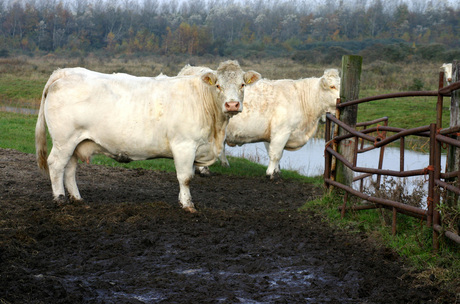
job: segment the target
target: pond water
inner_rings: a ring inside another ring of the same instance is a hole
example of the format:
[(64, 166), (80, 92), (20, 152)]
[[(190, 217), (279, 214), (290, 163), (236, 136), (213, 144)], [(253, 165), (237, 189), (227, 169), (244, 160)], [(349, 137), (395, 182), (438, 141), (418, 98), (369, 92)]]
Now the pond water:
[(21, 114), (36, 115), (38, 114), (38, 109), (26, 108), (16, 107), (4, 105), (0, 105), (0, 111), (7, 112), (17, 113)]
[[(319, 176), (323, 175), (324, 167), (324, 151), (325, 143), (324, 139), (312, 139), (298, 151), (284, 151), (280, 164), (282, 169), (294, 170), (305, 176)], [(267, 166), (269, 161), (268, 156), (263, 143), (254, 143), (241, 146), (232, 147), (226, 146), (226, 151), (227, 155), (246, 158), (247, 159)], [(429, 164), (429, 154), (406, 149), (404, 155), (405, 160), (404, 167), (405, 170), (413, 170), (426, 168)], [(400, 149), (397, 147), (386, 147), (382, 169), (393, 170), (399, 171), (400, 163)], [(378, 164), (380, 149), (373, 150), (359, 154), (357, 164), (360, 167), (378, 168)], [(405, 182), (408, 188), (407, 190), (409, 194), (416, 188), (420, 188), (420, 181), (424, 180), (423, 176), (405, 178)], [(442, 155), (441, 164), (445, 164), (445, 155)], [(353, 186), (357, 189), (360, 183), (355, 182)], [(400, 180), (402, 183), (402, 179), (395, 177), (396, 181)], [(364, 185), (369, 186), (369, 181)]]

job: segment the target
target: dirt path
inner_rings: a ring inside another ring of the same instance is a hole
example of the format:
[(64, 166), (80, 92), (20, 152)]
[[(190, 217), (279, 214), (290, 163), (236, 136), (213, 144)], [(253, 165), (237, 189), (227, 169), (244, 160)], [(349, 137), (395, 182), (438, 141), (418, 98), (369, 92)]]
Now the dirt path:
[(178, 186), (175, 174), (140, 170), (115, 169), (92, 165), (79, 164), (78, 179), (80, 191), (90, 207), (80, 206), (54, 207), (49, 181), (39, 174), (33, 155), (0, 149), (0, 303), (7, 303), (453, 303), (452, 295), (427, 286), (414, 287), (414, 278), (403, 271), (404, 267), (395, 254), (386, 249), (373, 247), (364, 235), (350, 235), (330, 228), (315, 214), (295, 211), (303, 203), (321, 195), (321, 190), (310, 185), (282, 181), (270, 182), (263, 178), (241, 178), (219, 175), (208, 178), (196, 176), (192, 183), (192, 194), (199, 213), (195, 215), (184, 213), (177, 204)]

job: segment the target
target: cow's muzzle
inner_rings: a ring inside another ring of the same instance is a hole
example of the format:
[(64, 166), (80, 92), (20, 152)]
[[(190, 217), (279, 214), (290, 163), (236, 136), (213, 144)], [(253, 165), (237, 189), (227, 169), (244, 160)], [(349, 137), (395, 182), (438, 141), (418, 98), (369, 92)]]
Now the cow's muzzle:
[(240, 112), (240, 102), (236, 101), (231, 101), (229, 102), (225, 102), (225, 108), (227, 113), (230, 114), (236, 114)]

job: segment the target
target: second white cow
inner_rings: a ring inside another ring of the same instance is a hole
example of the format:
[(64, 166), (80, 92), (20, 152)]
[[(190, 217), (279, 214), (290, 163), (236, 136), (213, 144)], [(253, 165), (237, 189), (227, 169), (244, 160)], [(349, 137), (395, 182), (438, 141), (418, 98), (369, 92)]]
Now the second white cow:
[[(337, 99), (340, 93), (340, 78), (338, 69), (327, 69), (321, 78), (308, 78), (296, 80), (261, 80), (253, 86), (247, 88), (244, 97), (244, 111), (231, 118), (227, 127), (226, 143), (231, 146), (259, 142), (264, 142), (269, 156), (269, 164), (265, 174), (272, 180), (278, 177), (280, 172), (279, 163), (284, 150), (299, 150), (315, 133), (321, 116), (335, 109)], [(223, 165), (229, 165), (223, 149), (220, 159)]]
[(450, 85), (452, 81), (452, 63), (444, 63), (440, 68), (444, 73), (444, 77), (447, 85)]

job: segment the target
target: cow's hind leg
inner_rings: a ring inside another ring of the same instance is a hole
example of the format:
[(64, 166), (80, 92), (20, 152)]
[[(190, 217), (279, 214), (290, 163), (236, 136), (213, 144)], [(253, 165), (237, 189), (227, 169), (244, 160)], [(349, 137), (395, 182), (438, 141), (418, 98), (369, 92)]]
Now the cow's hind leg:
[(66, 167), (65, 166), (64, 179), (65, 186), (69, 194), (69, 198), (71, 202), (82, 202), (82, 199), (80, 195), (76, 181), (76, 171), (77, 167), (78, 159), (75, 153), (71, 156), (71, 157)]
[(62, 203), (65, 199), (64, 178), (64, 173), (67, 165), (73, 153), (73, 149), (63, 147), (57, 148), (54, 144), (47, 161), (48, 161), (49, 170), (54, 200), (58, 203)]
[(266, 176), (272, 180), (275, 180), (279, 178), (281, 173), (280, 168), (280, 162), (283, 152), (286, 143), (288, 138), (275, 138), (277, 139), (272, 139), (269, 145), (267, 144), (265, 145), (268, 153), (269, 159), (269, 164), (266, 171)]
[(174, 154), (174, 161), (176, 169), (177, 174), (177, 178), (179, 182), (180, 191), (179, 194), (179, 201), (183, 209), (194, 214), (196, 211), (195, 207), (192, 201), (190, 190), (190, 183), (194, 175), (194, 153), (189, 153), (184, 149), (178, 149), (179, 153)]
[(230, 167), (229, 163), (226, 157), (225, 148), (225, 143), (224, 146), (222, 150), (220, 156), (219, 154), (219, 159), (221, 163), (222, 166), (225, 167)]

